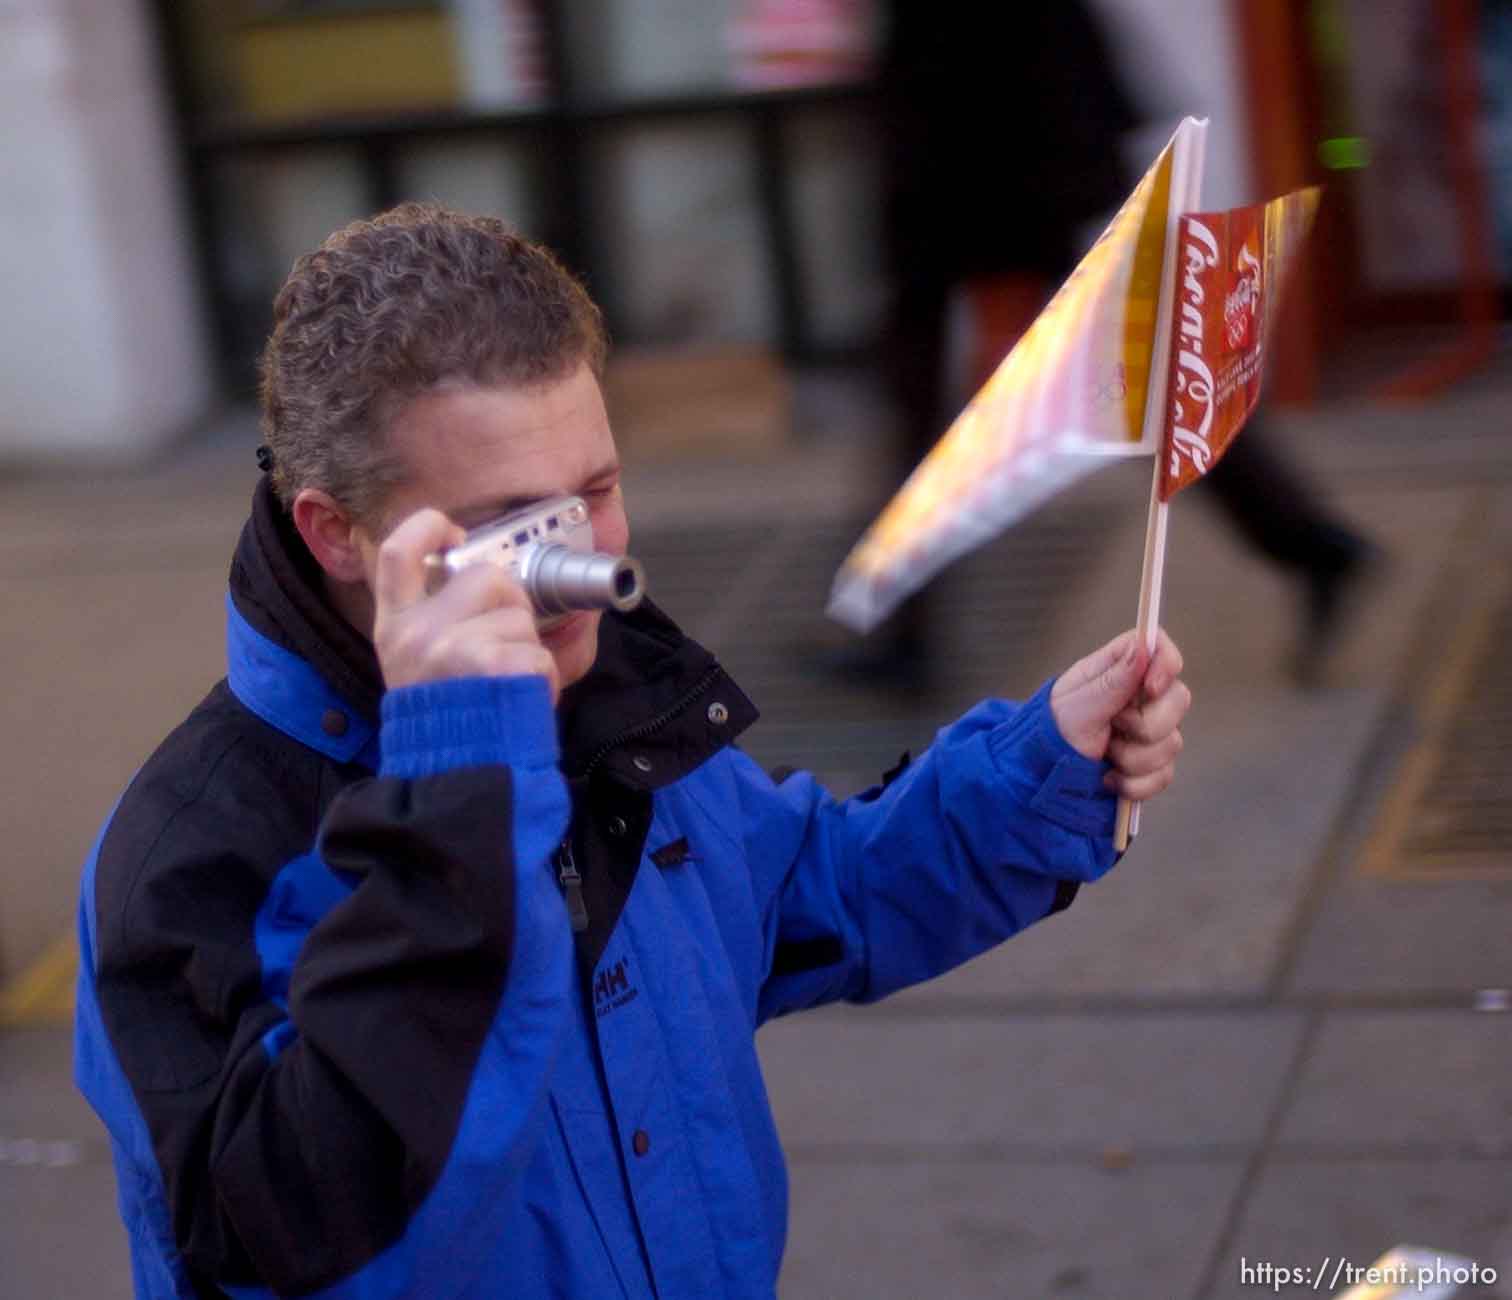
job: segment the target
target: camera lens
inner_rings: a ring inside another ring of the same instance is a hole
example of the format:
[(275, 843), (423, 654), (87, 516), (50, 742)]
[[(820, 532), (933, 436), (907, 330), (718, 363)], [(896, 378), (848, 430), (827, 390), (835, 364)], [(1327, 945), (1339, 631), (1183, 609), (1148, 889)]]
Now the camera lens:
[(644, 575), (640, 564), (632, 558), (594, 552), (577, 552), (559, 544), (541, 547), (524, 580), (539, 613), (550, 616), (578, 609), (609, 608), (626, 611), (636, 608), (644, 593)]

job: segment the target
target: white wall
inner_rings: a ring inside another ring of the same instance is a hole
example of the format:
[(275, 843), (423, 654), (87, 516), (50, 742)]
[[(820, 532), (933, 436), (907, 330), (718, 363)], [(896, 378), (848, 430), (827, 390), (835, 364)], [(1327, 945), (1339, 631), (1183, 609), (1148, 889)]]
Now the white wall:
[(192, 251), (178, 193), (160, 76), (141, 0), (0, 0), (0, 283), (4, 288), (4, 310), (0, 312), (0, 460), (63, 460), (76, 455), (127, 462), (162, 444), (203, 413), (211, 393), (206, 341), (198, 313)]
[(1154, 158), (1181, 116), (1209, 117), (1202, 205), (1212, 211), (1267, 198), (1256, 191), (1249, 140), (1244, 85), (1229, 0), (1094, 0), (1094, 6), (1107, 26), (1131, 92), (1150, 125), (1136, 133), (1130, 144), (1130, 166), (1141, 171)]

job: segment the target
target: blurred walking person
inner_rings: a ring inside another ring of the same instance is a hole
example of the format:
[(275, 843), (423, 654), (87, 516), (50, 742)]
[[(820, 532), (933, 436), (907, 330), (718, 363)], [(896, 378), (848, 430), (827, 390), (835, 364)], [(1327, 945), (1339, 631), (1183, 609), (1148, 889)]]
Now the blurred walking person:
[[(979, 300), (996, 304), (1010, 338), (1023, 330), (1080, 259), (1089, 225), (1114, 211), (1133, 187), (1121, 154), (1122, 140), (1141, 121), (1096, 16), (1083, 0), (1024, 6), (942, 6), (915, 0), (891, 0), (883, 69), (885, 249), (893, 295), (883, 348), (885, 375), (897, 411), (896, 481), (907, 476), (938, 439), (964, 397), (949, 382), (950, 318), (954, 296), (975, 288)], [(1341, 626), (1347, 597), (1378, 558), (1377, 548), (1334, 514), (1266, 434), (1258, 415), (1206, 479), (1212, 497), (1244, 542), (1285, 573), (1299, 590), (1302, 617), (1292, 670), (1300, 682), (1316, 681)], [(848, 668), (877, 681), (910, 688), (927, 686), (933, 667), (929, 649), (930, 597), (923, 592), (906, 602), (871, 644), (847, 659)], [(1018, 189), (1004, 193), (1003, 175), (1014, 177)]]

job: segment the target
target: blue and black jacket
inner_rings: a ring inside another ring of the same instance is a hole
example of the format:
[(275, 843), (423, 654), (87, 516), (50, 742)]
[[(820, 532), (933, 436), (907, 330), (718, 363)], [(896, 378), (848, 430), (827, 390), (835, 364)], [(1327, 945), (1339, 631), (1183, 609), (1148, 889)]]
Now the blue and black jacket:
[(775, 1015), (839, 999), (868, 1001), (946, 970), (1046, 915), (1111, 865), (1112, 798), (1100, 785), (1104, 768), (1077, 755), (1055, 731), (1044, 689), (1026, 704), (979, 705), (885, 786), (840, 803), (802, 773), (775, 783), (731, 743), (756, 712), (714, 660), (653, 608), (603, 621), (598, 665), (553, 714), (542, 679), (465, 679), (384, 692), (371, 647), (328, 608), (309, 555), (263, 483), (234, 559), (228, 608), (228, 674), (146, 763), (107, 822), (83, 875), (76, 1077), (111, 1135), (138, 1296), (765, 1297), (774, 1293), (788, 1213), (784, 1164), (753, 1045), (755, 1029)]

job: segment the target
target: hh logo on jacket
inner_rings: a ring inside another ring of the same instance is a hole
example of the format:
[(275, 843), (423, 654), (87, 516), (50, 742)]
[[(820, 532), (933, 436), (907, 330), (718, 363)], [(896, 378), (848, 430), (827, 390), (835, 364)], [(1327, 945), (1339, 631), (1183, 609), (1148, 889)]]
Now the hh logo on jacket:
[(594, 1003), (597, 1016), (601, 1018), (610, 1012), (627, 1004), (638, 995), (638, 989), (631, 984), (625, 970), (626, 960), (622, 959), (600, 969), (595, 978), (593, 988)]

